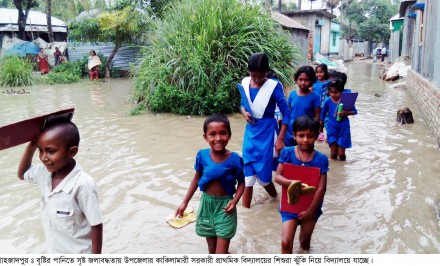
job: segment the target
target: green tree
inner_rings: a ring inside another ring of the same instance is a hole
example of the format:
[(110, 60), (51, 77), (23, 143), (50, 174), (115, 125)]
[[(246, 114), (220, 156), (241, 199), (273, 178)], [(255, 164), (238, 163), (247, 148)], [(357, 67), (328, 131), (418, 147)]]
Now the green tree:
[(11, 0), (0, 0), (0, 7), (5, 8), (9, 7), (10, 1)]
[(59, 18), (65, 21), (68, 21), (72, 19), (82, 12), (83, 11), (88, 10), (93, 7), (86, 1), (83, 2), (78, 0), (51, 0), (52, 2), (52, 16)]
[(32, 8), (36, 8), (39, 4), (37, 0), (13, 0), (13, 5), (17, 8), (18, 12), (18, 19), (17, 23), (18, 25), (19, 35), (24, 41), (25, 39), (25, 29), (26, 23), (29, 13)]
[(360, 2), (356, 1), (349, 1), (348, 4), (343, 5), (344, 12), (348, 19), (353, 22), (354, 27), (360, 37), (366, 40), (386, 42), (389, 38), (390, 34), (389, 27), (389, 19), (395, 15), (398, 11), (398, 4), (392, 4), (387, 0), (364, 0)]
[(275, 10), (279, 12), (288, 11), (298, 10), (297, 4), (293, 2), (287, 3), (284, 2), (280, 0), (279, 0), (275, 3), (274, 1), (272, 4), (272, 8), (270, 9)]
[(87, 18), (73, 21), (69, 26), (70, 32), (70, 36), (77, 41), (84, 42), (113, 42), (115, 46), (108, 59), (106, 65), (106, 77), (110, 77), (110, 66), (115, 55), (122, 45), (129, 44), (135, 44), (143, 39), (142, 35), (147, 32), (150, 18), (147, 12), (138, 9), (131, 5), (127, 5), (120, 10), (113, 9), (102, 13), (97, 18)]
[(333, 10), (340, 4), (341, 0), (327, 0), (326, 2), (326, 6), (331, 9), (331, 13), (333, 16)]
[(281, 26), (271, 19), (269, 14), (262, 13), (261, 6), (245, 4), (240, 0), (182, 0), (171, 8), (167, 9), (162, 20), (155, 21), (148, 47), (144, 49), (142, 61), (135, 74), (136, 82), (135, 88), (132, 92), (131, 97), (141, 108), (148, 108), (155, 112), (170, 112), (180, 114), (193, 114), (202, 115), (216, 113), (228, 113), (235, 112), (239, 109), (240, 98), (235, 85), (247, 74), (247, 62), (250, 55), (257, 52), (265, 52), (269, 55), (271, 68), (278, 74), (278, 78), (287, 86), (293, 83), (292, 74), (300, 56), (299, 49), (291, 45), (291, 36), (282, 30)]

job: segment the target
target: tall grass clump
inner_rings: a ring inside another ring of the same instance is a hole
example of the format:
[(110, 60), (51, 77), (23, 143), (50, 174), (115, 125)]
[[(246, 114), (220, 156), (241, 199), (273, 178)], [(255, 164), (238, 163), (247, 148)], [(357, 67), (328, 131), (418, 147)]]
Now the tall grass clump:
[(17, 56), (5, 56), (0, 63), (0, 86), (9, 87), (26, 86), (30, 86), (34, 84), (34, 80), (32, 76), (33, 65), (28, 59)]
[(167, 8), (162, 20), (157, 20), (152, 31), (149, 45), (144, 49), (142, 61), (135, 73), (136, 85), (130, 97), (142, 107), (147, 108), (154, 112), (170, 112), (180, 114), (194, 114), (203, 115), (215, 113), (229, 113), (238, 111), (240, 99), (234, 82), (240, 82), (243, 77), (247, 76), (247, 62), (250, 55), (257, 52), (266, 52), (270, 59), (271, 68), (275, 71), (282, 82), (288, 85), (293, 83), (291, 76), (297, 61), (300, 57), (299, 50), (291, 44), (291, 37), (274, 21), (257, 6), (247, 5), (238, 0), (182, 0)]

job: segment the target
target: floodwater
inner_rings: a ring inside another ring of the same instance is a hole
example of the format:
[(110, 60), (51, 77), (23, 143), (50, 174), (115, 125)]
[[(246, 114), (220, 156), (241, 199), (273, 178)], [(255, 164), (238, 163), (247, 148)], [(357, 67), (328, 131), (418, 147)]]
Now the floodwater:
[[(194, 174), (193, 166), (197, 149), (209, 147), (202, 137), (203, 117), (190, 117), (162, 114), (148, 114), (132, 117), (127, 114), (132, 107), (126, 100), (133, 82), (125, 80), (113, 80), (105, 83), (82, 83), (74, 85), (40, 86), (25, 88), (32, 93), (25, 95), (12, 95), (0, 94), (0, 126), (64, 108), (76, 107), (73, 121), (79, 126), (82, 139), (77, 160), (87, 172), (94, 177), (99, 188), (100, 199), (104, 220), (104, 253), (207, 253), (206, 241), (194, 233), (194, 224), (177, 230), (165, 224), (165, 218), (173, 213), (183, 198)], [(440, 253), (440, 152), (405, 90), (391, 88), (379, 79), (375, 66), (371, 64), (348, 64), (348, 87), (360, 92), (357, 107), (359, 114), (351, 118), (353, 148), (347, 151), (347, 162), (331, 161), (328, 177), (328, 187), (323, 208), (324, 213), (318, 222), (313, 235), (311, 253), (368, 253)], [(2, 253), (45, 253), (44, 236), (39, 210), (40, 191), (38, 187), (19, 180), (16, 176), (16, 169), (25, 145), (0, 151), (0, 249)], [(281, 221), (277, 211), (278, 201), (269, 198), (257, 184), (251, 209), (238, 208), (239, 221), (237, 235), (232, 239), (230, 249), (232, 253), (280, 253)], [(228, 149), (240, 152), (245, 122), (239, 114), (230, 115), (233, 133)], [(415, 124), (402, 126), (395, 122), (396, 110), (406, 105), (414, 112)], [(200, 197), (198, 190), (189, 204), (197, 209)], [(323, 143), (317, 143), (317, 149), (329, 155), (329, 147)], [(299, 252), (296, 238), (294, 251)], [(36, 155), (33, 162), (40, 162)]]

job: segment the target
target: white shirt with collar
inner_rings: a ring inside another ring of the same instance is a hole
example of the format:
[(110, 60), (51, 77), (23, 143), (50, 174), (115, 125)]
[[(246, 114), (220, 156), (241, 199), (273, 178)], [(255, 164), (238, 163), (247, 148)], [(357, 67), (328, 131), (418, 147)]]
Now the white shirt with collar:
[(32, 183), (39, 184), (41, 188), (42, 195), (41, 200), (41, 212), (46, 238), (49, 248), (49, 253), (67, 253), (78, 254), (91, 253), (91, 226), (102, 224), (102, 218), (98, 200), (98, 196), (97, 187), (94, 181), (77, 163), (74, 168), (53, 191), (52, 189), (52, 177), (43, 164), (32, 165), (24, 175), (25, 179)]

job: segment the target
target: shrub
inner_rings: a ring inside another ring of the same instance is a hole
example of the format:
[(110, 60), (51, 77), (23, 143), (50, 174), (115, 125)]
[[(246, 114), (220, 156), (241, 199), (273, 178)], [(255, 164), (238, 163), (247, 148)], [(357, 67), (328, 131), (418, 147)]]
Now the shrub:
[[(56, 73), (61, 73), (65, 72), (66, 73), (70, 73), (75, 75), (79, 77), (82, 77), (89, 74), (88, 73), (84, 68), (84, 64), (82, 61), (84, 60), (80, 60), (72, 62), (72, 61), (65, 62), (54, 67), (53, 72)], [(87, 60), (86, 63), (87, 65)]]
[[(53, 72), (58, 73), (62, 72), (71, 73), (81, 78), (88, 78), (89, 76), (88, 61), (88, 56), (86, 55), (81, 58), (81, 59), (74, 61), (69, 61), (56, 66), (53, 70)], [(96, 55), (100, 58), (102, 64), (98, 67), (99, 77), (105, 77), (105, 66), (107, 62), (108, 58), (104, 56), (104, 55), (100, 53)], [(113, 67), (111, 70), (113, 71)]]
[(8, 86), (12, 87), (21, 86), (30, 86), (34, 84), (34, 81), (32, 75), (33, 65), (28, 59), (17, 56), (8, 56), (3, 58), (0, 64), (0, 86)]
[(136, 85), (130, 96), (138, 105), (147, 107), (156, 112), (171, 112), (181, 114), (197, 114), (202, 115), (216, 113), (230, 113), (238, 110), (240, 98), (234, 83), (247, 76), (247, 62), (250, 55), (257, 52), (264, 52), (268, 54), (271, 63), (271, 67), (278, 75), (281, 81), (287, 85), (294, 83), (291, 77), (294, 67), (300, 57), (298, 49), (291, 44), (290, 36), (275, 22), (257, 6), (245, 4), (238, 0), (183, 0), (168, 7), (162, 20), (156, 21), (148, 47), (143, 50), (143, 58), (140, 65), (135, 71)]
[(50, 72), (48, 75), (47, 81), (46, 84), (66, 84), (75, 83), (79, 81), (80, 80), (80, 76), (76, 75), (76, 73), (66, 72)]
[[(52, 71), (56, 73), (63, 72), (73, 73), (77, 76), (81, 78), (89, 78), (89, 69), (87, 65), (88, 63), (88, 55), (84, 55), (81, 59), (74, 61), (69, 61), (56, 66)], [(107, 63), (108, 58), (102, 54), (97, 54), (97, 55), (101, 61), (101, 65), (99, 65), (98, 70), (100, 79), (105, 77), (105, 66)], [(119, 68), (114, 67), (110, 69), (110, 76), (113, 78), (119, 78), (120, 76), (119, 72)]]

